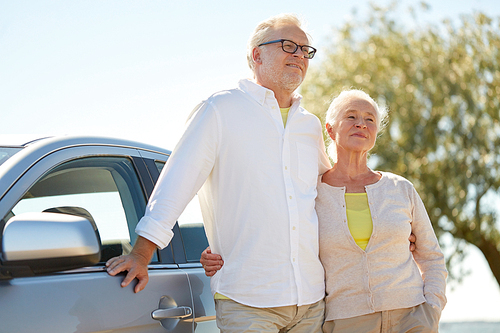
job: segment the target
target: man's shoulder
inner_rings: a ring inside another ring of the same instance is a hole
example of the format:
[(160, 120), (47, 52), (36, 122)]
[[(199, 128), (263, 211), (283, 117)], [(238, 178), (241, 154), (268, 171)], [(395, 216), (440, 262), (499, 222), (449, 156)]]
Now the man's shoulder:
[(300, 119), (306, 119), (311, 123), (313, 123), (321, 129), (322, 127), (322, 125), (320, 119), (314, 114), (308, 111), (301, 106), (300, 105), (297, 111), (303, 118)]
[(226, 89), (218, 91), (209, 96), (206, 101), (212, 102), (219, 101), (223, 101), (227, 99), (238, 98), (240, 98), (244, 92), (240, 89), (237, 87), (233, 87), (235, 88)]
[(319, 120), (319, 118), (314, 114), (310, 112), (301, 106), (299, 106), (299, 110), (303, 115), (308, 117), (312, 117)]

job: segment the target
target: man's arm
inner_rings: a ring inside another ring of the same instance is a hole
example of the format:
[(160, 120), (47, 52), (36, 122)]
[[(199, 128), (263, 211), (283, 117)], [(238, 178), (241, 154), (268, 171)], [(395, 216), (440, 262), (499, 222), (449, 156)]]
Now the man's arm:
[(121, 287), (127, 287), (136, 277), (138, 280), (133, 292), (137, 293), (145, 288), (149, 280), (148, 271), (148, 265), (157, 246), (152, 242), (143, 237), (139, 236), (130, 254), (116, 257), (109, 259), (106, 263), (106, 268), (109, 275), (114, 276), (122, 272), (127, 271), (127, 274), (121, 284)]
[(138, 282), (134, 289), (136, 293), (144, 289), (149, 281), (147, 266), (151, 259), (156, 247), (163, 248), (168, 245), (173, 236), (172, 228), (185, 207), (198, 191), (206, 180), (214, 166), (216, 158), (218, 135), (218, 122), (216, 112), (213, 108), (209, 108), (207, 103), (201, 103), (195, 109), (191, 115), (186, 129), (167, 162), (161, 173), (157, 183), (147, 205), (145, 214), (136, 227), (135, 231), (139, 236), (130, 254), (110, 259), (106, 264), (107, 272), (113, 276), (121, 272), (127, 271), (127, 275), (121, 283), (121, 287), (126, 287), (137, 277)]
[[(201, 256), (200, 261), (205, 271), (206, 276), (212, 277), (217, 271), (221, 269), (224, 263), (220, 255), (211, 253), (210, 247), (208, 247), (202, 252)], [(416, 237), (412, 232), (409, 237), (410, 245), (409, 247), (411, 252), (414, 252), (416, 248)]]

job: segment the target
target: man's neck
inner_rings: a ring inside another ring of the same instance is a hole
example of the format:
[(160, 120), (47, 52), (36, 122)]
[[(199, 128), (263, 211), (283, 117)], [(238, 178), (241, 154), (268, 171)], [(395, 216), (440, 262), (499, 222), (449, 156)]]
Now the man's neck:
[(291, 91), (277, 88), (269, 86), (256, 80), (256, 83), (264, 87), (273, 91), (276, 99), (280, 108), (287, 108), (291, 106), (293, 99), (294, 94), (294, 90)]
[(275, 96), (277, 100), (278, 104), (280, 108), (288, 108), (291, 106), (293, 99), (293, 92), (288, 94), (277, 94), (275, 91)]

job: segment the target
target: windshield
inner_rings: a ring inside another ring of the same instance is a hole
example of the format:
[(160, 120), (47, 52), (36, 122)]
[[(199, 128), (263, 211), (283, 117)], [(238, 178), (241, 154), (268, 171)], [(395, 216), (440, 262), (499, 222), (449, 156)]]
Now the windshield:
[(4, 162), (22, 149), (21, 147), (0, 147), (0, 165), (4, 163)]

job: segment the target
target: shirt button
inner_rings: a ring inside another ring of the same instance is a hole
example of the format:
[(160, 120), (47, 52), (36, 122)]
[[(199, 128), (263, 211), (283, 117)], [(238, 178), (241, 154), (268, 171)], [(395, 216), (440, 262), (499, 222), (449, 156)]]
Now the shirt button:
[(287, 166), (285, 166), (285, 170), (287, 170)]
[(289, 196), (289, 199), (292, 199), (292, 196)]
[(296, 230), (296, 228), (297, 227), (293, 226), (292, 230)]

